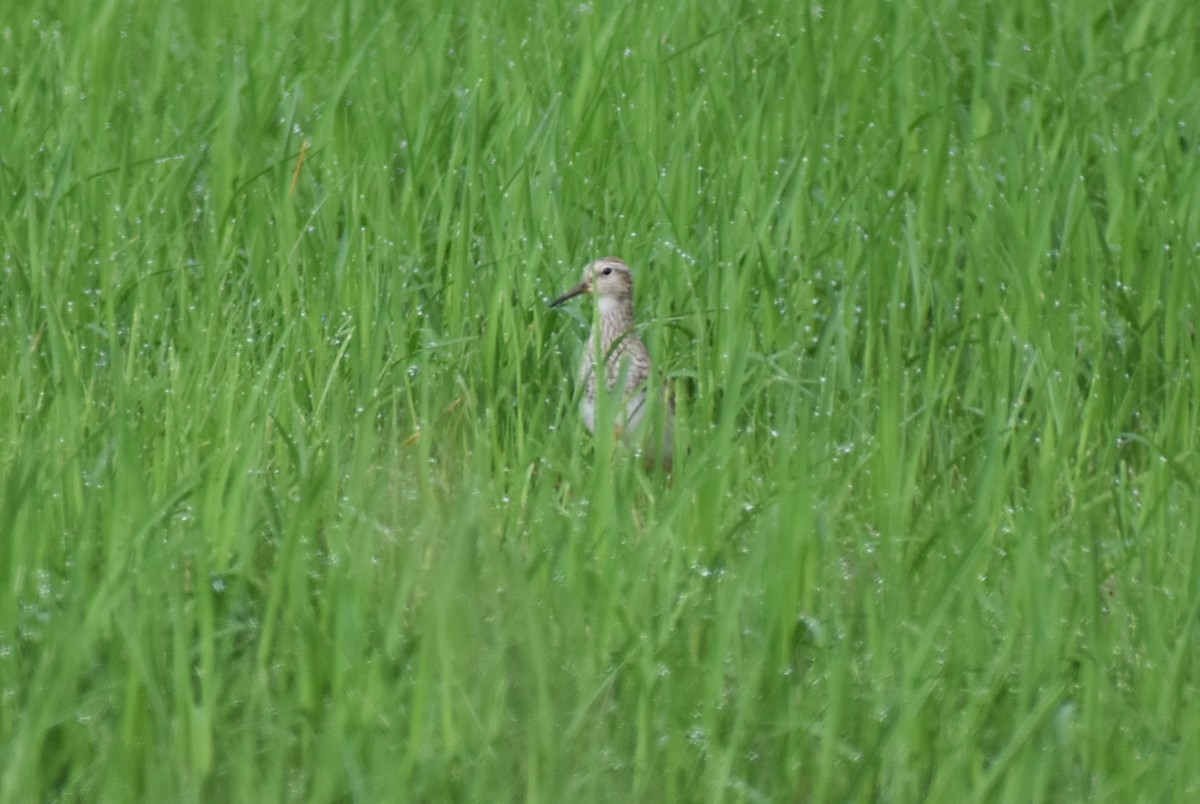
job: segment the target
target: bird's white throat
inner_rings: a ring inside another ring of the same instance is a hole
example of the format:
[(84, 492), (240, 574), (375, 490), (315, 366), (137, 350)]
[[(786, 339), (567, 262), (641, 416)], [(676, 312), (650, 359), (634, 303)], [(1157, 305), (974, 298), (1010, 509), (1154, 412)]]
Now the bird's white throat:
[(614, 297), (610, 296), (598, 296), (598, 312), (601, 317), (608, 317), (616, 314), (618, 310), (619, 304), (618, 300)]

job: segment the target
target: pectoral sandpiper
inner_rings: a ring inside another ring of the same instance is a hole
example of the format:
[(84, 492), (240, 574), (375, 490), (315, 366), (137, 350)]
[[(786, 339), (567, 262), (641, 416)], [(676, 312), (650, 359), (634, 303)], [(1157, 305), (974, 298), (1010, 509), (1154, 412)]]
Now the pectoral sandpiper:
[(550, 303), (553, 308), (581, 294), (588, 293), (597, 298), (598, 320), (584, 348), (578, 381), (585, 387), (580, 409), (589, 432), (595, 432), (597, 409), (597, 363), (604, 361), (607, 392), (616, 395), (618, 406), (614, 426), (616, 437), (645, 451), (647, 467), (660, 462), (669, 472), (673, 454), (673, 426), (674, 400), (668, 393), (660, 397), (667, 406), (663, 417), (661, 450), (658, 443), (648, 443), (648, 437), (654, 431), (653, 418), (654, 400), (648, 399), (652, 363), (648, 350), (635, 331), (633, 307), (633, 280), (629, 265), (614, 257), (605, 257), (586, 265), (582, 283)]

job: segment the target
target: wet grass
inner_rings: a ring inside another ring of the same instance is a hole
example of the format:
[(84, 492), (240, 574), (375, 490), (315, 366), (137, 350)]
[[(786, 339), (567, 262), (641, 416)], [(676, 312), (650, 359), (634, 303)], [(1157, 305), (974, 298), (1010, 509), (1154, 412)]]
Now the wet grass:
[[(112, 0), (69, 11), (45, 1), (20, 4), (0, 28), (0, 242), (2, 257), (0, 399), (0, 801), (747, 801), (1188, 800), (1200, 793), (1200, 599), (1197, 305), (1200, 301), (1200, 99), (1196, 4), (975, 3), (576, 5), (140, 3)], [(606, 441), (582, 438), (570, 380), (591, 313), (546, 309), (590, 258), (613, 252), (634, 265), (644, 338), (679, 397), (679, 440), (691, 448), (668, 483)]]

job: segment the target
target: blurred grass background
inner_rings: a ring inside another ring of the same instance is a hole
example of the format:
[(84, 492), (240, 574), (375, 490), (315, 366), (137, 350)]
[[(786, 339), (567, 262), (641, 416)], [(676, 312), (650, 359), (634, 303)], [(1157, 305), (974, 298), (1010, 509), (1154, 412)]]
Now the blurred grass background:
[[(1200, 299), (1200, 9), (1191, 1), (1111, 2), (638, 3), (213, 2), (11, 3), (0, 27), (0, 252), (0, 612), (0, 801), (1065, 801), (1193, 800), (1200, 791), (1200, 600), (1197, 304)], [(634, 265), (644, 338), (680, 397), (679, 435), (690, 448), (669, 484), (583, 434), (570, 381), (591, 312), (545, 308), (591, 258), (612, 252)]]

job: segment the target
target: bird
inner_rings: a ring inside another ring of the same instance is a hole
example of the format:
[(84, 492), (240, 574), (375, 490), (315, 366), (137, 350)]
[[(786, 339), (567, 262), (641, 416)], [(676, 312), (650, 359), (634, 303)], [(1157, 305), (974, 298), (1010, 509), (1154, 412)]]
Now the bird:
[(584, 388), (580, 407), (585, 426), (594, 435), (596, 428), (598, 383), (596, 367), (602, 361), (604, 366), (605, 389), (619, 400), (613, 432), (618, 439), (642, 449), (647, 468), (651, 468), (661, 462), (665, 470), (670, 471), (673, 454), (674, 397), (666, 392), (662, 398), (666, 405), (661, 444), (649, 442), (653, 422), (649, 383), (653, 367), (649, 352), (635, 331), (633, 277), (629, 265), (617, 257), (603, 257), (584, 266), (582, 283), (551, 301), (550, 307), (555, 308), (580, 295), (589, 294), (595, 297), (599, 314), (583, 351), (577, 382)]

